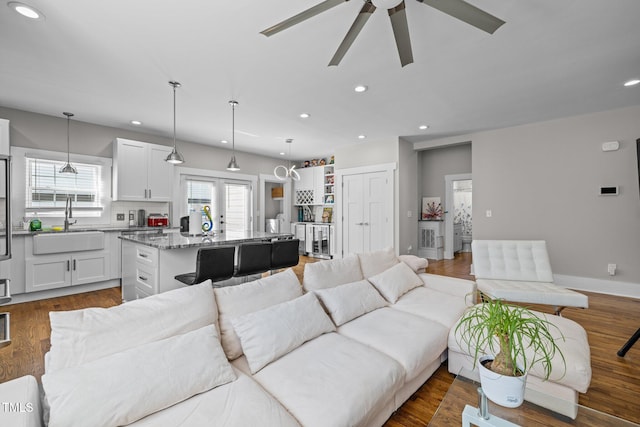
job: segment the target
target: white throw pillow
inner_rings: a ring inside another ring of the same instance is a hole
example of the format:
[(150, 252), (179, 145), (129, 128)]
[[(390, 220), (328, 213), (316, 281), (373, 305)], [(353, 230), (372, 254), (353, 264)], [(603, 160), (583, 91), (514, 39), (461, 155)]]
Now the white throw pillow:
[(290, 352), (304, 343), (325, 333), (335, 331), (335, 327), (312, 292), (298, 298), (258, 311), (231, 320), (241, 342), (243, 350), (252, 374), (254, 374), (271, 362)]
[(425, 258), (421, 258), (414, 255), (407, 254), (403, 255), (399, 255), (398, 258), (401, 261), (405, 263), (416, 273), (425, 273), (428, 266), (428, 260)]
[(375, 288), (366, 279), (332, 288), (312, 291), (318, 296), (331, 317), (336, 326), (340, 326), (345, 323), (355, 318), (379, 308), (386, 306), (387, 302), (383, 299)]
[(373, 276), (368, 279), (388, 302), (394, 303), (403, 295), (412, 289), (423, 285), (422, 280), (403, 261), (396, 265), (377, 275)]
[(201, 284), (170, 291), (109, 308), (89, 308), (80, 310), (61, 312), (50, 312), (51, 334), (51, 347), (47, 362), (47, 371), (51, 372), (68, 367), (78, 366), (90, 361), (144, 344), (198, 329), (216, 322), (217, 312), (212, 286), (208, 281)]
[(225, 357), (214, 324), (199, 329), (117, 353), (74, 367), (42, 375), (42, 384), (50, 409), (49, 427), (101, 426), (106, 427), (126, 425), (198, 394), (235, 380), (236, 375)]
[(390, 247), (385, 249), (377, 251), (359, 254), (358, 255), (360, 266), (365, 279), (383, 272), (397, 264), (399, 261), (395, 254), (394, 248)]
[(312, 290), (323, 289), (332, 287), (361, 280), (365, 278), (362, 274), (358, 257), (355, 255), (349, 255), (343, 258), (323, 261), (312, 263), (306, 263), (304, 267), (303, 282), (303, 288), (308, 292)]
[(219, 323), (222, 346), (229, 360), (234, 360), (243, 354), (242, 346), (231, 323), (233, 318), (277, 304), (294, 299), (302, 295), (302, 290), (298, 279), (293, 270), (289, 269), (274, 275), (251, 282), (235, 286), (218, 288), (214, 288), (219, 314)]

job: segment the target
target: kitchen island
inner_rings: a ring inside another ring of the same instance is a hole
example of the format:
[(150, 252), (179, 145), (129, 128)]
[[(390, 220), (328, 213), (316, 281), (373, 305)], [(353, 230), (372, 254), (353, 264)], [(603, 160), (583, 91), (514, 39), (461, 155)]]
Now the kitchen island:
[(246, 242), (267, 241), (292, 238), (292, 233), (269, 233), (256, 231), (232, 232), (210, 236), (192, 236), (174, 231), (172, 232), (154, 233), (124, 234), (120, 236), (122, 243), (122, 291), (123, 301), (128, 301), (183, 287), (184, 284), (174, 279), (176, 275), (195, 271), (196, 255), (200, 247), (238, 245)]

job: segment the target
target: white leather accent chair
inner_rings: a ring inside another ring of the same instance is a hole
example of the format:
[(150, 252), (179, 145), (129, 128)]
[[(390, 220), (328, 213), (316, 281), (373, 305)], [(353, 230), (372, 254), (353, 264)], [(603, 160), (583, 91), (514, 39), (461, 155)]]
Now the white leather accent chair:
[(502, 240), (474, 240), (472, 243), (473, 267), (477, 285), (479, 291), (491, 298), (503, 299), (507, 301), (536, 304), (553, 305), (557, 315), (565, 307), (588, 308), (588, 297), (583, 294), (561, 287), (553, 283), (553, 276), (546, 247), (546, 241)]

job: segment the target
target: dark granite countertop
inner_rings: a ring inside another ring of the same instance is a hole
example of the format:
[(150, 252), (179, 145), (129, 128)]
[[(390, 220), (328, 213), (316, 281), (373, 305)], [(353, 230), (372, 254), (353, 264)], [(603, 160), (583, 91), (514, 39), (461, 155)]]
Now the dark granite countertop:
[(222, 235), (206, 236), (190, 236), (184, 233), (174, 231), (160, 234), (152, 233), (144, 234), (124, 234), (118, 237), (123, 240), (161, 249), (176, 249), (192, 247), (209, 246), (234, 245), (246, 242), (257, 241), (269, 241), (275, 239), (290, 238), (294, 235), (290, 233), (270, 233), (257, 231), (229, 232)]

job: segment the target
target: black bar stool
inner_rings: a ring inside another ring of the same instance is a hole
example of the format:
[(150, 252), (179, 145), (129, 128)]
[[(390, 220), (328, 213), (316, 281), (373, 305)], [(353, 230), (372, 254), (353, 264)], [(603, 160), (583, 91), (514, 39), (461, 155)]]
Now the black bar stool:
[(200, 248), (197, 253), (196, 262), (196, 271), (192, 273), (187, 273), (174, 276), (175, 279), (187, 285), (192, 285), (201, 283), (208, 279), (214, 282), (228, 279), (234, 276), (234, 266), (235, 246), (220, 246), (214, 247)]
[(299, 262), (299, 239), (289, 239), (285, 240), (276, 240), (272, 242), (271, 255), (271, 264), (270, 269), (272, 273), (276, 270), (284, 268), (296, 266)]
[(248, 243), (243, 243), (238, 246), (237, 267), (234, 276), (239, 277), (262, 273), (270, 270), (271, 262), (271, 242), (246, 242)]

